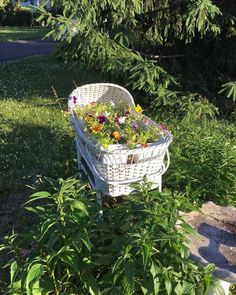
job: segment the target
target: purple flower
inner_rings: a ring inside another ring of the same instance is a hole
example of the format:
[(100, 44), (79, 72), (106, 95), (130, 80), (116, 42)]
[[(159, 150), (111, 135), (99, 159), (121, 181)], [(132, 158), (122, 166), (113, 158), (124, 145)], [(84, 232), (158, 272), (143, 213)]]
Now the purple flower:
[(76, 104), (77, 100), (77, 97), (75, 96), (72, 97), (73, 101), (73, 104)]
[(132, 121), (131, 126), (133, 129), (138, 129), (138, 123), (137, 125), (136, 121)]
[(101, 115), (97, 116), (97, 118), (100, 124), (106, 123), (105, 122), (107, 119), (108, 118), (104, 115)]
[(120, 124), (124, 124), (124, 123), (126, 119), (126, 117), (122, 116), (124, 117), (117, 117), (115, 118), (115, 122), (119, 124), (120, 126)]
[(130, 116), (130, 110), (129, 110), (125, 112), (125, 116), (128, 117)]

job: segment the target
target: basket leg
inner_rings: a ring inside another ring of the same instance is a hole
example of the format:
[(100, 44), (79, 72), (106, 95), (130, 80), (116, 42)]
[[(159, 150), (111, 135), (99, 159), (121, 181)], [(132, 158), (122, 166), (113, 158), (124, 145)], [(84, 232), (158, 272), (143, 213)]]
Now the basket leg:
[[(96, 194), (96, 198), (97, 202), (101, 207), (102, 209), (102, 193), (97, 191)], [(103, 215), (103, 210), (101, 209), (99, 212), (99, 219), (98, 217), (99, 221), (102, 217)]]
[(78, 168), (79, 176), (81, 176), (83, 171), (82, 168), (82, 164), (81, 160), (82, 156), (80, 152), (80, 149), (77, 143), (76, 144), (77, 159), (78, 164)]
[(152, 188), (158, 189), (159, 192), (162, 192), (162, 175), (155, 175), (155, 176), (150, 179), (150, 180), (153, 184), (153, 187)]
[(162, 176), (160, 176), (159, 179), (159, 183), (158, 188), (159, 192), (162, 192)]

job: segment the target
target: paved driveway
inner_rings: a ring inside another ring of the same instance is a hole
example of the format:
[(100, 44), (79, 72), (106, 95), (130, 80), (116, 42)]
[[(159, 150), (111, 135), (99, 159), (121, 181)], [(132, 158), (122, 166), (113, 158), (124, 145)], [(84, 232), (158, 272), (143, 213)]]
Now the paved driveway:
[(0, 62), (3, 61), (19, 59), (24, 57), (31, 56), (40, 55), (44, 55), (50, 53), (53, 49), (56, 43), (52, 41), (46, 40), (18, 40), (16, 41), (4, 42), (0, 42)]

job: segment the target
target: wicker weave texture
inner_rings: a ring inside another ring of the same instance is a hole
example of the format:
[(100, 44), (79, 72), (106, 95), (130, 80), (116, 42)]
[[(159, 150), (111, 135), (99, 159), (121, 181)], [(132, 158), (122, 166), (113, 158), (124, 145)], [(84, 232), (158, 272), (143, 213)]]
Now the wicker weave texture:
[[(127, 195), (133, 190), (129, 185), (134, 182), (140, 182), (146, 174), (149, 181), (154, 181), (153, 188), (161, 187), (161, 176), (169, 166), (164, 164), (164, 157), (168, 151), (168, 147), (172, 140), (172, 135), (166, 130), (162, 130), (164, 134), (159, 140), (151, 144), (147, 147), (139, 147), (134, 149), (130, 149), (124, 145), (111, 145), (108, 149), (104, 149), (97, 145), (95, 141), (91, 137), (86, 135), (83, 126), (83, 121), (74, 117), (73, 111), (73, 107), (77, 105), (85, 105), (94, 102), (113, 103), (115, 104), (123, 102), (130, 106), (134, 105), (134, 101), (130, 93), (125, 89), (119, 85), (103, 83), (99, 83), (85, 85), (75, 89), (70, 95), (68, 103), (74, 127), (76, 132), (78, 162), (82, 157), (89, 167), (89, 170), (93, 176), (89, 175), (94, 189), (102, 191), (107, 194), (112, 196)], [(154, 125), (159, 126), (149, 119)]]
[[(93, 102), (97, 102), (98, 101), (101, 103), (109, 103), (114, 102), (112, 103), (117, 104), (122, 102), (126, 103), (129, 107), (134, 105), (134, 101), (132, 95), (124, 88), (118, 85), (107, 83), (96, 83), (94, 84), (89, 84), (76, 88), (70, 95), (68, 104), (70, 109), (74, 107), (75, 105), (79, 105), (83, 106)], [(77, 97), (76, 104), (73, 103), (73, 102), (73, 97)]]
[[(85, 157), (84, 151), (81, 150), (78, 142), (78, 138), (77, 136), (76, 144), (77, 149), (77, 153), (79, 164), (79, 170), (83, 170), (87, 176), (91, 185), (94, 190), (102, 192), (102, 193), (110, 196), (115, 197), (123, 195), (128, 195), (135, 190), (131, 185), (133, 183), (142, 183), (144, 179), (139, 179), (135, 181), (127, 181), (122, 183), (122, 181), (116, 182), (111, 183), (105, 180), (101, 179), (100, 175), (98, 175), (96, 171), (93, 170), (93, 167), (89, 161)], [(162, 188), (162, 175), (165, 169), (163, 164), (162, 167), (156, 174), (147, 175), (147, 180), (152, 183), (151, 189), (158, 188), (160, 192)]]
[(92, 163), (97, 172), (104, 180), (109, 181), (117, 181), (132, 180), (137, 178), (141, 178), (146, 175), (151, 175), (162, 169), (164, 157), (168, 146), (166, 142), (161, 142), (157, 145), (151, 146), (150, 147), (128, 150), (118, 150), (114, 152), (110, 153), (108, 151), (100, 150), (97, 146), (90, 142), (83, 140), (77, 133), (77, 143), (83, 152), (85, 157), (88, 161)]

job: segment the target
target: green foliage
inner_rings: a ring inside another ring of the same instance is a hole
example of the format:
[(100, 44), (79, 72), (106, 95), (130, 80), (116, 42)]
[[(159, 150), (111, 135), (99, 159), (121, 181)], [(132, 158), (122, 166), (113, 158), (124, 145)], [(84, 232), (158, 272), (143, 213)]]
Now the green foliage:
[(32, 26), (33, 22), (33, 17), (31, 9), (25, 7), (21, 7), (18, 1), (14, 2), (15, 1), (1, 0), (0, 3), (0, 25), (7, 26)]
[(10, 0), (0, 0), (0, 10), (5, 10), (5, 9), (7, 6), (8, 4), (9, 6)]
[(175, 143), (171, 148), (171, 164), (167, 173), (166, 180), (168, 185), (174, 190), (181, 192), (194, 202), (199, 203), (211, 200), (220, 204), (229, 204), (236, 205), (235, 201), (236, 189), (236, 177), (235, 173), (236, 161), (235, 155), (236, 139), (235, 125), (225, 122), (207, 121), (201, 120), (194, 123), (190, 121), (184, 121), (176, 127), (172, 120), (173, 130), (169, 127), (174, 137)]
[[(146, 104), (157, 102), (157, 108), (165, 106), (164, 99), (177, 116), (180, 109), (175, 107), (181, 105), (180, 115), (191, 100), (191, 91), (195, 91), (201, 96), (205, 97), (211, 89), (211, 96), (208, 101), (214, 101), (214, 92), (209, 86), (197, 90), (191, 86), (191, 75), (198, 75), (197, 79), (206, 81), (204, 65), (207, 64), (208, 71), (212, 77), (211, 71), (215, 72), (215, 60), (208, 63), (209, 53), (207, 54), (210, 48), (208, 39), (220, 43), (224, 38), (220, 33), (229, 27), (227, 6), (215, 4), (210, 0), (172, 1), (168, 0), (154, 1), (130, 1), (126, 0), (118, 1), (93, 1), (92, 7), (89, 1), (83, 0), (75, 2), (60, 1), (61, 9), (62, 13), (55, 16), (41, 7), (40, 11), (41, 15), (40, 20), (44, 19), (51, 28), (49, 35), (62, 42), (57, 54), (66, 61), (71, 60), (85, 63), (88, 68), (97, 68), (105, 72), (109, 72), (114, 79), (118, 79), (131, 88), (139, 91)], [(58, 7), (59, 1), (51, 0), (52, 7)], [(204, 62), (199, 64), (198, 56), (203, 56)], [(195, 43), (201, 43), (198, 49)], [(219, 58), (214, 55), (215, 59)]]
[(193, 37), (196, 33), (200, 33), (202, 37), (210, 31), (215, 35), (218, 35), (220, 31), (220, 27), (210, 21), (215, 18), (217, 15), (221, 15), (220, 9), (209, 0), (200, 0), (194, 1), (196, 0), (192, 0), (188, 3), (187, 7), (186, 26), (189, 36)]
[(161, 194), (157, 191), (149, 192), (150, 184), (145, 182), (142, 186), (136, 185), (137, 193), (114, 208), (106, 208), (101, 219), (100, 208), (84, 185), (73, 178), (64, 181), (59, 178), (59, 182), (49, 179), (52, 189), (49, 193), (45, 191), (34, 193), (26, 204), (26, 209), (38, 216), (38, 223), (32, 227), (30, 231), (19, 235), (14, 234), (6, 238), (0, 249), (11, 256), (5, 267), (10, 273), (9, 282), (3, 282), (2, 291), (7, 294), (97, 294), (202, 294), (211, 282), (212, 264), (203, 270), (197, 266), (190, 260), (185, 235), (194, 233), (191, 227), (184, 223), (181, 224), (181, 228), (177, 230), (176, 221), (184, 221), (179, 217), (178, 210), (186, 210), (192, 207), (186, 200), (177, 195)]
[(33, 22), (33, 15), (31, 9), (23, 7), (19, 7), (14, 10), (13, 18), (13, 22), (12, 25), (15, 26), (32, 26)]
[(234, 101), (236, 101), (236, 81), (233, 81), (226, 83), (222, 85), (222, 89), (218, 92), (220, 93), (218, 94), (223, 93), (225, 94), (227, 98), (231, 98)]

